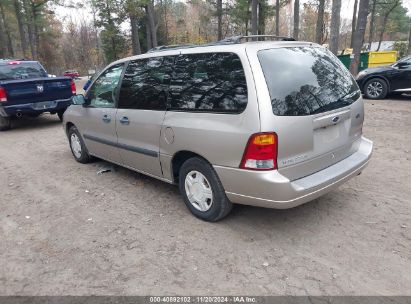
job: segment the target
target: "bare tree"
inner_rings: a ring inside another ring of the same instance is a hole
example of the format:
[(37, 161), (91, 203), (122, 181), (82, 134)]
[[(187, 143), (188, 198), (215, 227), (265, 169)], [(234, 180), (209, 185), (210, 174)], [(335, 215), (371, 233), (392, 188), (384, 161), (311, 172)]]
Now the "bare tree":
[(325, 4), (325, 0), (319, 0), (318, 9), (318, 14), (316, 26), (316, 40), (315, 38), (316, 43), (322, 44), (323, 40), (324, 28), (324, 16)]
[(278, 37), (280, 34), (280, 27), (279, 29), (280, 25), (280, 0), (276, 0), (276, 7), (275, 5), (276, 12), (275, 29), (275, 33)]
[(370, 24), (369, 33), (369, 43), (368, 50), (371, 50), (371, 48), (373, 40), (374, 32), (375, 16), (377, 0), (373, 0), (371, 12)]
[(376, 51), (379, 51), (381, 45), (382, 39), (383, 41), (383, 36), (385, 32), (386, 26), (389, 16), (394, 9), (401, 3), (401, 0), (394, 0), (391, 4), (391, 5), (386, 11), (384, 15), (384, 16), (380, 33), (378, 46)]
[(130, 19), (131, 30), (132, 50), (133, 55), (137, 55), (141, 54), (141, 47), (139, 37), (138, 26), (137, 21), (137, 17), (133, 14), (131, 12), (129, 17)]
[(411, 54), (411, 22), (410, 24), (410, 29), (408, 43), (408, 50), (407, 52), (410, 56)]
[(152, 1), (149, 1), (147, 5), (146, 4), (146, 9), (149, 27), (150, 28), (150, 32), (152, 47), (154, 47), (158, 46), (157, 37), (157, 30), (158, 24), (156, 24), (155, 19), (155, 15), (154, 6)]
[(354, 58), (352, 58), (350, 66), (350, 71), (355, 77), (358, 72), (358, 68), (360, 60), (361, 49), (363, 44), (366, 27), (367, 23), (367, 19), (369, 7), (369, 0), (360, 0), (358, 13), (358, 17), (356, 29), (354, 35), (353, 48), (353, 52)]
[(265, 0), (259, 0), (258, 3), (258, 33), (259, 35), (263, 35), (265, 34), (266, 16), (267, 15), (266, 10), (266, 5)]
[(354, 39), (355, 31), (356, 33), (357, 19), (357, 14), (358, 4), (358, 0), (355, 0), (354, 5), (354, 9), (353, 13), (352, 24), (351, 29), (352, 27), (351, 34), (351, 40), (350, 47), (353, 48)]
[(257, 34), (258, 26), (258, 18), (257, 14), (258, 6), (258, 0), (252, 0), (251, 5), (251, 29), (252, 35), (256, 35)]
[(217, 0), (217, 12), (218, 28), (217, 33), (218, 31), (218, 40), (222, 40), (223, 37), (222, 32), (222, 0)]
[(19, 0), (14, 0), (14, 8), (18, 25), (20, 39), (23, 56), (24, 57), (26, 56), (27, 52), (27, 48), (28, 48), (27, 44), (26, 35), (24, 29), (24, 23), (21, 9), (21, 5)]
[(14, 51), (12, 42), (10, 25), (6, 19), (5, 10), (3, 5), (0, 1), (0, 13), (4, 24), (3, 27), (5, 35), (5, 36), (7, 39), (7, 43), (6, 43), (8, 51), (9, 56), (14, 57)]
[(339, 45), (340, 23), (340, 22), (341, 0), (333, 0), (332, 5), (331, 27), (330, 32), (330, 50), (337, 56)]
[(7, 57), (7, 50), (6, 46), (7, 44), (6, 40), (4, 24), (3, 19), (1, 13), (0, 16), (0, 58), (3, 57)]
[(300, 10), (300, 5), (299, 0), (295, 0), (294, 5), (294, 18), (293, 33), (293, 37), (297, 40), (298, 40), (299, 32), (299, 24)]

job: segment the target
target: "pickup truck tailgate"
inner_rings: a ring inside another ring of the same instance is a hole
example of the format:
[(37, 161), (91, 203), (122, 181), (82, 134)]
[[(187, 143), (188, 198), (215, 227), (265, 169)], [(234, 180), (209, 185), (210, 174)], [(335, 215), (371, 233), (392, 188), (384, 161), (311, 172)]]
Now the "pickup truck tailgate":
[(46, 101), (50, 101), (68, 99), (73, 95), (71, 87), (71, 79), (64, 77), (56, 77), (54, 78), (39, 78), (5, 81), (0, 82), (0, 86), (6, 89), (7, 95), (7, 102), (3, 105), (13, 105), (29, 103), (34, 103)]

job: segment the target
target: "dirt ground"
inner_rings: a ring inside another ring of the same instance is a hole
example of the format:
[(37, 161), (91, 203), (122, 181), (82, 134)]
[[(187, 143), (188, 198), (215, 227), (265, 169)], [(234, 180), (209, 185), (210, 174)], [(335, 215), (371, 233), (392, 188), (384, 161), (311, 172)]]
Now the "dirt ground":
[(61, 125), (56, 116), (44, 115), (37, 119), (25, 119), (16, 122), (12, 130), (0, 134), (0, 295), (206, 295), (411, 295), (411, 97), (396, 100), (366, 101), (365, 136), (374, 141), (375, 149), (371, 163), (363, 173), (335, 191), (302, 206), (288, 210), (273, 210), (237, 205), (229, 217), (215, 224), (207, 223), (194, 218), (185, 207), (175, 187), (119, 167), (113, 172), (96, 174), (108, 164), (100, 160), (85, 166), (74, 161)]

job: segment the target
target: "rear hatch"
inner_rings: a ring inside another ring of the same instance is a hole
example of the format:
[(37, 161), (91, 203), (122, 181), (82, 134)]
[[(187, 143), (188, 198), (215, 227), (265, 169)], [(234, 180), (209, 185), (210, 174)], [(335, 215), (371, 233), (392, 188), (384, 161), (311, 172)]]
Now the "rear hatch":
[(71, 79), (64, 77), (48, 77), (47, 74), (40, 64), (36, 62), (12, 61), (11, 62), (0, 64), (0, 86), (6, 89), (7, 97), (7, 103), (2, 103), (5, 105), (12, 105), (29, 103), (33, 103), (63, 99), (68, 99), (72, 96)]
[(275, 131), (278, 136), (278, 169), (280, 173), (292, 180), (312, 174), (332, 165), (354, 153), (358, 148), (362, 132), (363, 114), (363, 105), (359, 89), (354, 79), (349, 72), (334, 55), (326, 49), (318, 46), (300, 46), (292, 47), (276, 48), (261, 50), (257, 53), (268, 88), (271, 101), (272, 113), (263, 115), (265, 131)]

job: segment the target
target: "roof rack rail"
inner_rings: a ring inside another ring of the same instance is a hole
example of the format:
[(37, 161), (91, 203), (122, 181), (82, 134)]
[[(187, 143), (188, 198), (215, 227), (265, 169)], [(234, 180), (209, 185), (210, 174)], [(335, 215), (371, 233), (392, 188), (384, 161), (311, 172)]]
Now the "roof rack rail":
[(166, 45), (159, 46), (152, 48), (151, 49), (146, 52), (149, 53), (160, 51), (163, 51), (177, 49), (190, 48), (195, 47), (200, 45), (190, 44), (185, 44), (183, 45), (172, 45), (164, 46)]
[(219, 41), (199, 45), (195, 44), (174, 45), (170, 45), (166, 46), (164, 45), (155, 47), (147, 51), (147, 53), (151, 53), (160, 51), (173, 50), (190, 48), (206, 46), (224, 45), (235, 44), (240, 44), (243, 40), (247, 41), (251, 40), (258, 41), (262, 39), (266, 40), (267, 39), (285, 41), (297, 41), (292, 37), (285, 36), (265, 35), (239, 35), (237, 36), (229, 37)]
[(0, 58), (0, 61), (27, 61), (27, 59), (23, 58)]
[(265, 40), (272, 39), (270, 40), (290, 41), (294, 41), (296, 40), (292, 37), (285, 36), (267, 35), (238, 35), (240, 36), (229, 37), (218, 42), (220, 42), (229, 44), (230, 43), (241, 43), (242, 40), (248, 41), (250, 40), (254, 40), (258, 41), (261, 39)]

